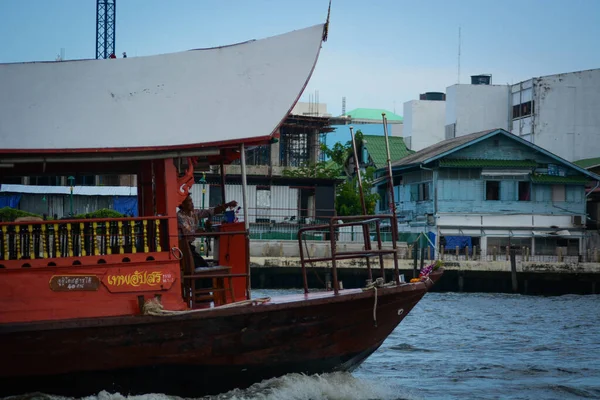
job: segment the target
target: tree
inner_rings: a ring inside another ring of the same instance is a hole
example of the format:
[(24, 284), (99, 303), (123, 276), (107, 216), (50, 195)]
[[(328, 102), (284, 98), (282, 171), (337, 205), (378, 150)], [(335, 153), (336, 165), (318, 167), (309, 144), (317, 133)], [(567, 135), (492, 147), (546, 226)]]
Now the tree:
[[(363, 213), (358, 185), (358, 178), (355, 176), (348, 179), (337, 187), (336, 200), (336, 208), (337, 214), (341, 216), (362, 215)], [(361, 176), (366, 209), (366, 214), (371, 215), (375, 213), (375, 206), (380, 195), (371, 192), (373, 179), (375, 172), (375, 168), (369, 166), (363, 176)]]

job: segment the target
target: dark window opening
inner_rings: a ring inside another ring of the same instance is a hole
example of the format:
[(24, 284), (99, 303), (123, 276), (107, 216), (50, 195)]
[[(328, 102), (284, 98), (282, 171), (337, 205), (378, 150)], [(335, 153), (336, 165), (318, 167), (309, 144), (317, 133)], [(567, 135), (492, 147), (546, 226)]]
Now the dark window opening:
[(388, 209), (388, 196), (389, 194), (386, 185), (381, 185), (378, 187), (379, 203), (379, 209), (380, 211), (384, 211)]
[(500, 182), (498, 181), (486, 181), (486, 200), (500, 200)]
[(415, 184), (411, 185), (411, 200), (414, 201), (426, 201), (432, 199), (430, 198), (429, 187), (429, 183), (418, 183), (420, 184)]
[(429, 191), (429, 184), (427, 183), (423, 183), (419, 185), (419, 201), (423, 201), (430, 200)]
[(2, 177), (1, 182), (3, 184), (22, 184), (22, 178), (20, 177)]
[[(223, 203), (222, 198), (221, 186), (219, 185), (210, 185), (209, 188), (209, 207), (215, 207), (222, 204)], [(195, 204), (195, 207), (198, 208), (202, 207), (202, 204)]]
[(61, 186), (61, 177), (55, 176), (31, 176), (29, 179), (29, 185), (51, 186)]
[(513, 106), (513, 119), (524, 117), (531, 115), (533, 109), (534, 103), (533, 101), (530, 101), (516, 105)]
[(531, 197), (530, 182), (523, 181), (518, 183), (518, 200), (521, 201), (530, 201)]
[[(95, 186), (95, 175), (77, 175), (75, 178), (74, 185), (77, 186)], [(68, 185), (70, 182), (68, 179), (67, 181)]]

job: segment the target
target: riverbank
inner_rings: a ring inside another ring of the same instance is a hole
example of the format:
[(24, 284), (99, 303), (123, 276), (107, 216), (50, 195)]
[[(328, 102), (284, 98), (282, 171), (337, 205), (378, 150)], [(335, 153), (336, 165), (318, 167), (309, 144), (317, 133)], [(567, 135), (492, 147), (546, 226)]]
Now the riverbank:
[[(566, 262), (547, 262), (518, 260), (516, 264), (517, 293), (535, 295), (592, 294), (600, 293), (600, 263)], [(433, 291), (442, 292), (462, 292), (513, 293), (510, 261), (461, 260), (444, 262), (445, 273), (441, 280), (434, 286)], [(303, 287), (300, 261), (299, 257), (251, 256), (251, 264), (252, 288), (259, 289), (282, 288), (299, 288)], [(348, 288), (364, 287), (368, 274), (365, 260), (344, 260), (337, 262), (339, 280), (343, 282), (343, 287)], [(309, 288), (324, 288), (331, 279), (331, 265), (325, 262), (307, 263), (307, 275)], [(413, 260), (401, 259), (399, 263), (399, 269), (406, 281), (413, 277)], [(384, 265), (387, 282), (393, 278), (393, 259), (384, 259)], [(371, 263), (373, 278), (381, 276), (378, 262), (374, 260)]]

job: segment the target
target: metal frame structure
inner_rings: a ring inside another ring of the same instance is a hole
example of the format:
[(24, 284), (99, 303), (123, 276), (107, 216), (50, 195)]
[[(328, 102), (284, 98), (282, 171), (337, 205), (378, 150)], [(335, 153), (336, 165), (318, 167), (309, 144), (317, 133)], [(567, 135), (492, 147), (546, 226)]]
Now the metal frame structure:
[(115, 54), (116, 28), (116, 0), (97, 0), (96, 27), (96, 60), (101, 58), (105, 59), (109, 58), (111, 54)]

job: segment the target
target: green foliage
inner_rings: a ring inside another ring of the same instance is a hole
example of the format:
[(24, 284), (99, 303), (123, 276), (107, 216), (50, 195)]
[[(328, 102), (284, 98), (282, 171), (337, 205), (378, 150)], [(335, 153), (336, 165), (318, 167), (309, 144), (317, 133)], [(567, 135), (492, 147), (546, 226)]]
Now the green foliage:
[(108, 209), (101, 209), (90, 213), (75, 215), (72, 219), (93, 219), (118, 218), (122, 218), (126, 216), (114, 210)]
[(291, 177), (312, 178), (324, 178), (333, 179), (338, 177), (341, 175), (342, 171), (340, 166), (334, 163), (328, 162), (317, 162), (319, 163), (305, 165), (297, 168), (291, 169), (287, 169), (283, 170), (283, 176)]
[[(357, 177), (348, 179), (337, 187), (336, 200), (336, 209), (338, 216), (364, 215), (361, 203)], [(375, 207), (376, 203), (379, 198), (378, 194), (372, 192), (373, 180), (375, 169), (370, 166), (362, 177), (362, 183), (366, 209), (366, 213), (370, 215), (375, 213)]]
[(41, 218), (41, 216), (39, 215), (20, 210), (8, 207), (0, 208), (0, 221), (7, 222), (11, 222), (20, 217), (37, 217)]
[[(321, 151), (334, 162), (338, 165), (341, 166), (345, 165), (346, 161), (353, 153), (351, 140), (344, 145), (338, 142), (331, 149), (322, 143), (321, 147)], [(355, 134), (355, 140), (357, 148), (360, 148), (363, 140), (363, 134), (359, 129)]]

